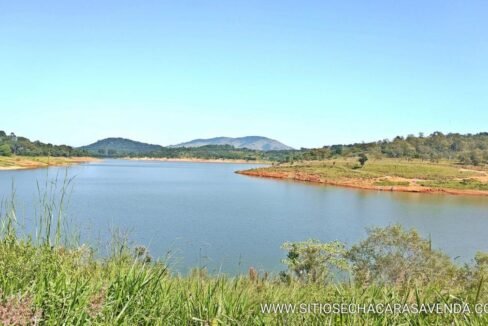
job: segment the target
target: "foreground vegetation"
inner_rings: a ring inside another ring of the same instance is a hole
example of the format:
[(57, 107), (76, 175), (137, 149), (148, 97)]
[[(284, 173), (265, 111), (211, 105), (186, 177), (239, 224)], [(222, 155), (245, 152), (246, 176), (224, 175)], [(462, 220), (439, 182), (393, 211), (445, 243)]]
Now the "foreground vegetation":
[(369, 189), (397, 191), (426, 192), (447, 192), (455, 194), (488, 194), (488, 168), (454, 164), (448, 161), (443, 161), (435, 163), (418, 160), (381, 159), (377, 160), (370, 159), (362, 164), (355, 159), (342, 159), (340, 160), (328, 160), (317, 162), (313, 161), (290, 164), (284, 164), (238, 172), (240, 173), (255, 176), (291, 179), (360, 188)]
[[(174, 274), (163, 261), (154, 260), (143, 246), (130, 248), (123, 237), (115, 237), (107, 256), (100, 258), (93, 248), (77, 244), (69, 234), (62, 214), (64, 195), (52, 197), (52, 192), (43, 198), (35, 234), (23, 238), (17, 222), (15, 208), (12, 200), (2, 206), (0, 238), (0, 324), (79, 325), (264, 325), (275, 324), (302, 325), (337, 324), (465, 324), (482, 325), (488, 323), (488, 313), (476, 313), (475, 306), (488, 301), (488, 290), (484, 281), (488, 275), (488, 255), (479, 253), (472, 265), (457, 266), (446, 255), (431, 248), (430, 242), (421, 238), (414, 230), (407, 231), (398, 226), (370, 230), (367, 239), (349, 248), (340, 242), (322, 243), (316, 240), (284, 244), (283, 248), (287, 254), (283, 262), (286, 269), (277, 276), (257, 271), (251, 267), (248, 274), (230, 277), (223, 275), (208, 275), (204, 269), (196, 269), (187, 275)], [(470, 313), (426, 312), (344, 313), (314, 310), (317, 304), (375, 305), (379, 304), (409, 307), (437, 304), (443, 306), (458, 305), (471, 307)], [(290, 304), (286, 308), (269, 304)], [(295, 312), (288, 311), (293, 305), (298, 305)]]

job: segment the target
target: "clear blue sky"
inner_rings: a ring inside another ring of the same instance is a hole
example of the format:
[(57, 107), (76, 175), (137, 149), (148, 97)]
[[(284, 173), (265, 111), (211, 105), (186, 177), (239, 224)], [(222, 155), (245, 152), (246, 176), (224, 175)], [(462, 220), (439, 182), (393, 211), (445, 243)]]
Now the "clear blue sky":
[(328, 144), (368, 141), (421, 132), (488, 132), (488, 1), (260, 1), (198, 1), (70, 0), (16, 1), (0, 0), (0, 129), (48, 142), (83, 145), (111, 135), (166, 145), (205, 137), (259, 135), (271, 137), (295, 147), (314, 147)]

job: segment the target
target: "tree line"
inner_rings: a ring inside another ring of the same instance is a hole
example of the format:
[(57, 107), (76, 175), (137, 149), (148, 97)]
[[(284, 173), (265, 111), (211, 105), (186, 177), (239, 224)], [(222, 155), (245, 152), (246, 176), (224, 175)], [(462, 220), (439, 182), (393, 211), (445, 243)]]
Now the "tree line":
[(184, 148), (160, 147), (156, 150), (142, 152), (111, 148), (93, 150), (79, 149), (64, 145), (45, 144), (39, 141), (31, 141), (24, 137), (18, 137), (14, 134), (7, 135), (4, 131), (0, 131), (0, 156), (16, 155), (35, 156), (76, 156), (117, 157), (187, 158), (210, 159), (231, 159), (253, 161), (291, 162), (298, 161), (308, 161), (341, 158), (358, 157), (364, 162), (369, 158), (377, 159), (386, 158), (417, 159), (435, 162), (442, 160), (453, 161), (468, 165), (476, 165), (488, 164), (488, 133), (468, 134), (434, 132), (427, 136), (421, 133), (416, 136), (410, 134), (406, 137), (398, 136), (391, 140), (385, 139), (380, 141), (349, 144), (339, 144), (310, 149), (304, 148), (297, 150), (271, 151), (264, 152), (255, 150), (238, 148), (228, 145), (209, 145), (200, 147)]
[(81, 150), (65, 145), (55, 145), (48, 143), (47, 144), (39, 141), (30, 141), (28, 138), (17, 136), (13, 133), (7, 134), (3, 131), (0, 130), (0, 156), (9, 156), (13, 155), (24, 156), (48, 156), (61, 157), (84, 156), (89, 154), (85, 151)]
[(443, 160), (457, 161), (462, 164), (479, 165), (488, 163), (488, 133), (468, 134), (451, 133), (445, 134), (439, 132), (435, 132), (427, 136), (421, 133), (417, 136), (409, 135), (406, 137), (398, 136), (391, 140), (387, 139), (375, 142), (361, 143), (357, 143), (346, 145), (335, 145), (314, 149), (301, 149), (299, 154), (288, 159), (315, 160), (320, 160), (341, 157), (359, 157), (362, 155), (366, 155), (375, 159), (386, 158), (418, 159), (436, 162)]

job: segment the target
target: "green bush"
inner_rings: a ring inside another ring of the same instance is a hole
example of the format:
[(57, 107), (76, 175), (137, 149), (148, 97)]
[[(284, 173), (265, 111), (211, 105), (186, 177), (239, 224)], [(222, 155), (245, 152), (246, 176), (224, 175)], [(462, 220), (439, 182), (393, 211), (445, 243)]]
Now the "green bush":
[(352, 265), (353, 275), (356, 282), (362, 285), (381, 284), (399, 285), (412, 284), (416, 286), (424, 286), (428, 284), (438, 284), (449, 287), (456, 285), (456, 280), (459, 275), (458, 270), (447, 255), (432, 249), (430, 241), (421, 238), (415, 230), (406, 231), (399, 224), (384, 228), (373, 228), (369, 230), (367, 239), (352, 247), (348, 254)]
[(287, 258), (282, 261), (288, 268), (291, 273), (300, 281), (314, 283), (325, 283), (331, 280), (331, 271), (340, 270), (344, 271), (348, 269), (348, 265), (345, 256), (347, 252), (343, 243), (337, 241), (326, 243), (322, 243), (317, 240), (312, 239), (304, 242), (291, 243), (287, 242), (281, 247), (288, 252)]
[(0, 156), (10, 156), (12, 155), (12, 151), (9, 145), (5, 144), (1, 144), (3, 145), (0, 145)]

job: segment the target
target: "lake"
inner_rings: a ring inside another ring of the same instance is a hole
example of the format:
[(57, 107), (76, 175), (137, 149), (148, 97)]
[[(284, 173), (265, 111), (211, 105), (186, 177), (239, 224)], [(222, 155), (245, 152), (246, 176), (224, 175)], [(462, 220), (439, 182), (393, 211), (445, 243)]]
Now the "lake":
[(340, 240), (352, 245), (365, 237), (367, 227), (388, 225), (399, 223), (408, 228), (416, 228), (423, 236), (430, 236), (434, 247), (439, 248), (460, 262), (469, 262), (477, 251), (488, 251), (488, 197), (478, 197), (366, 191), (288, 181), (257, 178), (235, 174), (234, 171), (256, 167), (251, 164), (198, 163), (116, 160), (106, 160), (67, 168), (57, 167), (32, 170), (0, 171), (0, 199), (9, 198), (14, 183), (19, 219), (29, 233), (33, 228), (32, 217), (38, 202), (37, 182), (42, 185), (48, 180), (62, 182), (65, 173), (74, 178), (67, 213), (84, 240), (103, 249), (115, 228), (129, 231), (131, 242), (149, 247), (152, 257), (171, 257), (169, 261), (174, 270), (185, 272), (192, 267), (207, 267), (211, 272), (246, 273), (249, 267), (275, 272), (285, 268), (280, 262), (284, 255), (279, 246), (286, 241), (299, 241), (313, 238), (325, 241)]

